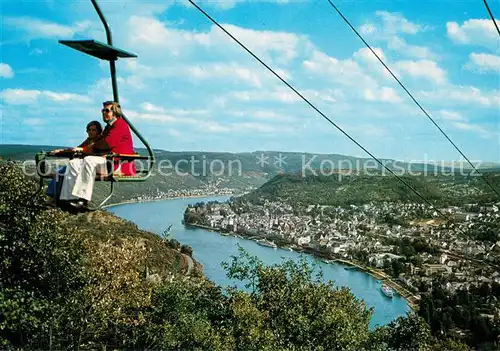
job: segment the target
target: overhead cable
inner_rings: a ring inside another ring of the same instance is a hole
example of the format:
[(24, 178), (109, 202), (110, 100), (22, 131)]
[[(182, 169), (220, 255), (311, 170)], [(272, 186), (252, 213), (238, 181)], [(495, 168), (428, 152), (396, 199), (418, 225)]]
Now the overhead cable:
[(488, 12), (492, 20), (497, 31), (500, 37), (500, 30), (498, 25), (490, 8), (486, 0), (483, 0), (483, 1)]
[(339, 126), (328, 117), (291, 85), (283, 78), (264, 62), (243, 44), (198, 5), (192, 0), (187, 0), (206, 17), (246, 51), (260, 63), (265, 67), (282, 82), (296, 94), (325, 119), (372, 158), (407, 187), (422, 200), (429, 205), (439, 214), (449, 222), (454, 224), (452, 220), (438, 209), (428, 200), (403, 179), (395, 173), (358, 142)]
[(460, 154), (469, 164), (477, 174), (479, 174), (488, 186), (500, 197), (500, 193), (488, 180), (473, 164), (460, 149), (448, 136), (429, 114), (422, 106), (414, 97), (401, 81), (396, 77), (392, 71), (372, 48), (352, 25), (346, 17), (342, 13), (332, 2), (331, 0), (327, 0), (329, 3), (336, 11), (348, 25), (352, 30), (361, 40), (372, 53), (398, 83), (413, 101), (427, 117), (454, 147)]

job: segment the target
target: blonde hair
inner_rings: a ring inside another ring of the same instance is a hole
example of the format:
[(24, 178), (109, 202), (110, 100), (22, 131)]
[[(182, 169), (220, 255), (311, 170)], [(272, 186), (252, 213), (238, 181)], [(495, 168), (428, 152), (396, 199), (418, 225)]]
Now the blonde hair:
[(119, 118), (123, 116), (123, 114), (119, 103), (114, 101), (107, 101), (103, 102), (103, 107), (110, 106), (111, 106), (110, 109), (115, 117)]

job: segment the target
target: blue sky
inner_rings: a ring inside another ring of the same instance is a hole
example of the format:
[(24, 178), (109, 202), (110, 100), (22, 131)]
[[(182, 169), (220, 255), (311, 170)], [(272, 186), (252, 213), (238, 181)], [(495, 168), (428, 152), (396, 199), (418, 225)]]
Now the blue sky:
[[(172, 150), (244, 152), (259, 150), (270, 150), (344, 154), (366, 157), (360, 149), (326, 121), (186, 1), (108, 0), (100, 3), (113, 31), (115, 46), (138, 54), (136, 59), (120, 59), (117, 63), (121, 104), (126, 114), (154, 148)], [(198, 1), (201, 6), (335, 122), (378, 157), (405, 160), (460, 160), (460, 155), (422, 113), (326, 1), (231, 0), (225, 1)], [(471, 160), (500, 161), (500, 40), (482, 2), (478, 0), (450, 1), (343, 1), (334, 2), (397, 75), (427, 111)], [(89, 1), (44, 0), (24, 2), (4, 0), (2, 4), (0, 87), (1, 118), (0, 143), (76, 145), (85, 137), (85, 124), (100, 117), (101, 102), (112, 98), (108, 64), (59, 44), (60, 39), (94, 39), (105, 41), (104, 30)], [(500, 15), (500, 1), (489, 0), (493, 14)]]

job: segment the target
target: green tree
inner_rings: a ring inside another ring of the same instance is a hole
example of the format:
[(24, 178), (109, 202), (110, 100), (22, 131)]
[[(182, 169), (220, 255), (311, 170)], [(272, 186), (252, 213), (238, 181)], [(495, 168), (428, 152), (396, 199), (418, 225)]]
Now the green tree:
[(396, 350), (431, 350), (432, 338), (429, 327), (423, 319), (414, 313), (410, 312), (406, 317), (400, 317), (398, 318), (387, 326), (388, 331), (386, 337), (387, 342), (390, 348)]
[(289, 260), (281, 264), (266, 267), (260, 261), (244, 252), (240, 246), (240, 256), (232, 258), (231, 264), (226, 263), (224, 266), (228, 273), (229, 278), (246, 281), (252, 297), (257, 308), (267, 314), (267, 328), (273, 331), (274, 335), (279, 335), (278, 344), (283, 348), (312, 348), (326, 350), (357, 350), (367, 342), (369, 335), (369, 322), (372, 312), (364, 303), (357, 300), (348, 289), (334, 287), (332, 282), (322, 283), (320, 272), (313, 278), (313, 269), (303, 258), (299, 263)]

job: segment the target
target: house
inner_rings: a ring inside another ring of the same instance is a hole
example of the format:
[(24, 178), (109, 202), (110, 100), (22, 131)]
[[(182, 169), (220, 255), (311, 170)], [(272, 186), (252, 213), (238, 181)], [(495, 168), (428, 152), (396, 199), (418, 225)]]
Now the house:
[(303, 237), (299, 237), (297, 240), (297, 244), (300, 245), (306, 245), (310, 243), (311, 241), (311, 236), (307, 235), (309, 236)]
[(459, 212), (457, 212), (453, 214), (453, 218), (458, 221), (468, 221), (472, 218), (470, 218), (470, 214)]
[(399, 256), (391, 253), (378, 253), (371, 255), (369, 258), (369, 263), (379, 268), (384, 266), (384, 262), (387, 261), (392, 262), (392, 260), (400, 259), (403, 256)]
[(441, 264), (424, 264), (424, 270), (427, 275), (432, 275), (438, 273), (444, 273), (449, 274), (452, 272), (451, 267)]

